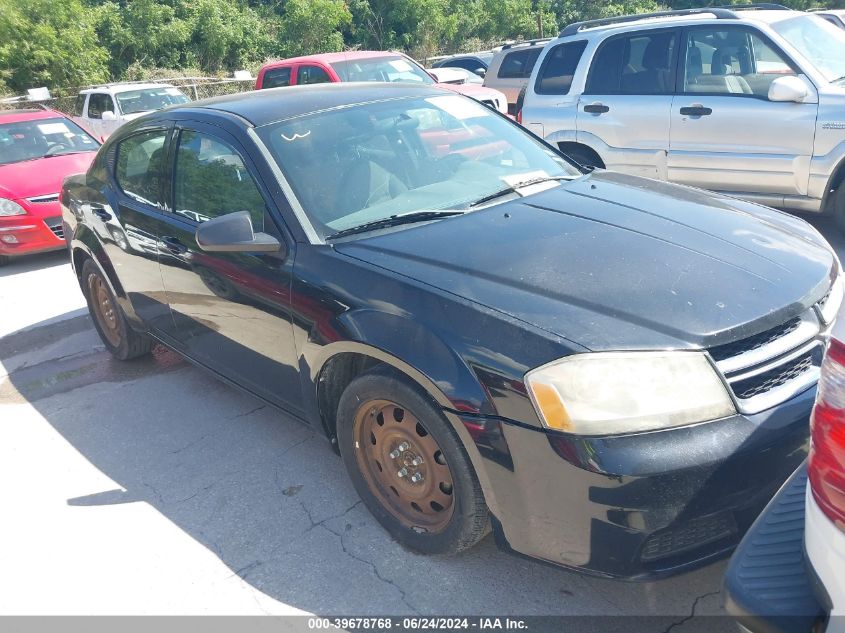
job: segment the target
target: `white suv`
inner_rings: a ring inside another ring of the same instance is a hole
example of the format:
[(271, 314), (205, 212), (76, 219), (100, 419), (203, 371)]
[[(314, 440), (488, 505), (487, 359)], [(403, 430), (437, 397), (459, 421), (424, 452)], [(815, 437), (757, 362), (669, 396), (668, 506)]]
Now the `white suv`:
[(87, 89), (80, 91), (75, 106), (73, 118), (102, 139), (108, 136), (124, 123), (139, 117), (148, 112), (158, 110), (168, 106), (188, 102), (189, 98), (177, 88), (167, 84), (158, 83), (134, 84), (114, 84)]
[(833, 211), (841, 228), (845, 229), (845, 195), (835, 195), (845, 177), (845, 33), (820, 17), (772, 5), (747, 5), (728, 8), (691, 9), (583, 22), (566, 26), (558, 38), (545, 47), (535, 67), (521, 105), (521, 121), (532, 131), (583, 164), (730, 193), (769, 206), (808, 212)]

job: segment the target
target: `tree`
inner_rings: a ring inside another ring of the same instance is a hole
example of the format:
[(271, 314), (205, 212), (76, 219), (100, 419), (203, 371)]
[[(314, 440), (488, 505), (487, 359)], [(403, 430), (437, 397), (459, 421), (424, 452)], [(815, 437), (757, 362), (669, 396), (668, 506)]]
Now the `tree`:
[(352, 18), (348, 8), (343, 0), (287, 0), (284, 4), (284, 8), (279, 22), (276, 46), (277, 53), (283, 56), (292, 56), (315, 53), (339, 51), (344, 49), (343, 29), (349, 27)]
[(94, 15), (78, 0), (0, 0), (0, 72), (4, 81), (12, 91), (21, 92), (31, 87), (46, 86), (55, 91), (63, 87), (103, 81), (108, 77), (107, 52), (99, 43), (94, 27)]

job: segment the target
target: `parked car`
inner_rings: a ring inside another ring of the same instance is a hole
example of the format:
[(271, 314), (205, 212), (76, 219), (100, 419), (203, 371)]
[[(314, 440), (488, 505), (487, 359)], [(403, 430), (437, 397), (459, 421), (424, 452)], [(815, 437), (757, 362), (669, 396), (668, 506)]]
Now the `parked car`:
[[(402, 53), (374, 51), (350, 51), (306, 56), (265, 63), (259, 71), (256, 83), (256, 90), (275, 87), (332, 82), (357, 82), (362, 81), (395, 82), (428, 85), (434, 85), (437, 80), (415, 61)], [(470, 97), (502, 113), (508, 111), (504, 95), (499, 91), (471, 84), (458, 84), (444, 83), (438, 86)]]
[(788, 10), (755, 9), (739, 7), (673, 11), (569, 24), (541, 57), (524, 98), (522, 121), (534, 132), (582, 164), (721, 191), (767, 205), (797, 211), (834, 213), (840, 227), (845, 229), (845, 196), (837, 194), (845, 175), (845, 123), (841, 115), (845, 99), (845, 33), (816, 15)]
[(74, 109), (74, 119), (104, 139), (125, 123), (152, 111), (158, 110), (171, 105), (187, 103), (190, 99), (178, 89), (168, 84), (160, 83), (132, 83), (128, 84), (113, 84), (82, 90), (77, 97)]
[[(491, 528), (504, 548), (606, 577), (649, 578), (676, 573), (727, 555), (768, 500), (806, 456), (808, 424), (830, 312), (843, 295), (839, 260), (816, 230), (800, 219), (737, 199), (613, 172), (582, 173), (551, 146), (472, 99), (420, 83), (303, 86), (226, 96), (169, 109), (127, 124), (106, 142), (88, 173), (67, 180), (62, 195), (73, 266), (105, 347), (120, 360), (143, 355), (158, 341), (317, 429), (338, 450), (360, 497), (389, 534), (405, 545), (426, 553), (452, 553), (471, 547)], [(105, 220), (144, 230), (161, 247), (156, 258), (100, 239)]]
[(536, 39), (504, 45), (494, 56), (484, 77), (483, 85), (489, 88), (497, 89), (505, 94), (508, 104), (508, 113), (512, 115), (516, 113), (516, 101), (521, 89), (527, 84), (534, 66), (541, 52), (550, 39)]
[(87, 171), (100, 144), (87, 132), (60, 112), (44, 108), (0, 111), (0, 265), (8, 264), (12, 257), (64, 248), (65, 244), (59, 202), (59, 193), (62, 181), (67, 175)]
[(814, 10), (813, 13), (826, 20), (841, 29), (845, 29), (845, 10), (839, 9), (825, 9), (821, 10)]
[(461, 68), (444, 66), (442, 67), (427, 69), (427, 72), (434, 77), (435, 81), (440, 84), (454, 84), (458, 85), (465, 84), (475, 84), (482, 85), (483, 79), (472, 72)]
[(447, 56), (439, 59), (432, 64), (433, 68), (448, 67), (462, 68), (474, 74), (479, 77), (484, 77), (491, 62), (495, 54), (494, 51), (480, 51), (480, 52)]
[(836, 321), (822, 367), (816, 400), (811, 419), (811, 448), (809, 460), (799, 468), (773, 499), (748, 532), (732, 558), (725, 579), (726, 608), (749, 632), (762, 633), (824, 631), (828, 633), (842, 633), (845, 629), (845, 480), (845, 321)]

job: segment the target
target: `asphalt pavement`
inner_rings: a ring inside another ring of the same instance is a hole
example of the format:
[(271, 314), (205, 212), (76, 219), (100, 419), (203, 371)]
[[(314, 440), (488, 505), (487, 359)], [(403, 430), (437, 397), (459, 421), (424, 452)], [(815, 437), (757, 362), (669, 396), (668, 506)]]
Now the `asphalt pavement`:
[[(688, 616), (722, 614), (720, 588), (725, 562), (655, 583), (628, 583), (592, 578), (499, 552), (490, 536), (466, 554), (450, 558), (419, 556), (392, 541), (361, 504), (339, 459), (322, 436), (263, 403), (225, 385), (161, 347), (151, 357), (127, 363), (113, 360), (97, 338), (64, 251), (18, 260), (0, 270), (0, 608), (0, 614), (231, 614), (407, 615), (416, 614), (666, 616), (659, 629), (692, 630), (697, 622)], [(842, 256), (845, 242), (827, 220), (815, 222)], [(728, 620), (715, 618), (698, 630), (735, 630)], [(653, 625), (644, 619), (630, 619), (626, 631), (647, 630)]]

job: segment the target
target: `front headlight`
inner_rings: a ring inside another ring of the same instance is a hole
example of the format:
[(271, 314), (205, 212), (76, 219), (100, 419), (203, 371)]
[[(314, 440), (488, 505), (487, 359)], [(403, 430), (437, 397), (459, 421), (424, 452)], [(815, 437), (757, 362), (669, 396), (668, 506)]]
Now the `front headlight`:
[(600, 435), (623, 434), (669, 428), (722, 418), (736, 413), (735, 406), (723, 383), (703, 352), (669, 351), (665, 352), (583, 353), (564, 358), (528, 372), (525, 381), (530, 397), (541, 420), (547, 428), (582, 435)]
[(17, 203), (11, 200), (3, 198), (0, 198), (0, 216), (8, 216), (25, 215), (27, 211)]

